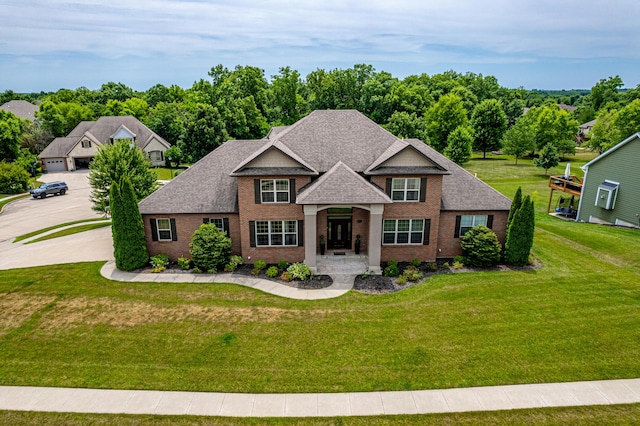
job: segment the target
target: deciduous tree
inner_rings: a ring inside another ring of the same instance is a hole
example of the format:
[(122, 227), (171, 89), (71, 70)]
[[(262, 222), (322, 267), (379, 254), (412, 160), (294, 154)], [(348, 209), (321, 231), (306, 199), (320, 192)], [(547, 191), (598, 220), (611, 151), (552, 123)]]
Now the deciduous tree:
[(442, 96), (428, 111), (426, 115), (427, 125), (427, 134), (430, 140), (431, 145), (439, 152), (443, 152), (447, 145), (447, 139), (450, 133), (457, 127), (467, 124), (467, 113), (463, 106), (462, 100), (456, 95), (452, 94), (448, 94)]
[(507, 117), (503, 110), (500, 102), (494, 99), (487, 99), (477, 105), (473, 111), (471, 121), (471, 125), (473, 129), (473, 148), (474, 150), (483, 152), (483, 158), (486, 158), (486, 152), (500, 149), (503, 135), (507, 128)]
[(549, 169), (558, 165), (559, 161), (558, 151), (554, 145), (549, 143), (543, 147), (539, 154), (539, 158), (534, 158), (533, 162), (536, 167), (542, 168), (545, 170), (545, 174), (547, 174)]
[(18, 157), (21, 140), (21, 138), (25, 125), (24, 121), (10, 112), (0, 110), (0, 161), (13, 162)]
[(444, 152), (444, 155), (457, 164), (463, 164), (471, 158), (472, 152), (472, 144), (473, 140), (472, 131), (466, 126), (458, 126), (454, 131), (449, 134), (447, 147)]

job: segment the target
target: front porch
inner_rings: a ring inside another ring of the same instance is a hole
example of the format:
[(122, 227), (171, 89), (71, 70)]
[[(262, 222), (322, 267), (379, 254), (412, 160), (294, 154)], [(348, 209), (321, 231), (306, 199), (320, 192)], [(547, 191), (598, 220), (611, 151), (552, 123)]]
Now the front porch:
[(316, 266), (318, 274), (329, 275), (333, 277), (336, 275), (357, 275), (362, 274), (369, 270), (369, 260), (367, 255), (361, 254), (357, 255), (353, 252), (336, 250), (334, 251), (327, 251), (325, 255), (316, 254)]

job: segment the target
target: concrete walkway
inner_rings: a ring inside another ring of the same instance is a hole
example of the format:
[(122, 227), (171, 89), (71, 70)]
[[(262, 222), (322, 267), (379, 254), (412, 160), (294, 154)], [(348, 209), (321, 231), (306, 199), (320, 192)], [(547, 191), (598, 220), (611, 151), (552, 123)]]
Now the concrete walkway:
[(640, 402), (640, 379), (622, 379), (585, 382), (519, 385), (413, 391), (323, 394), (319, 393), (299, 394), (248, 394), (162, 391), (120, 390), (0, 386), (0, 410), (96, 413), (109, 413), (246, 417), (314, 417), (419, 414), (451, 412), (509, 410), (515, 409), (570, 406), (624, 404)]
[(315, 300), (339, 297), (349, 291), (353, 286), (355, 275), (343, 274), (332, 274), (333, 282), (331, 286), (321, 289), (301, 289), (289, 286), (265, 279), (228, 273), (206, 274), (180, 273), (135, 273), (118, 270), (115, 265), (115, 261), (111, 260), (102, 267), (101, 273), (105, 278), (116, 281), (129, 282), (165, 282), (188, 283), (231, 283), (253, 288), (268, 293), (286, 298), (306, 300)]

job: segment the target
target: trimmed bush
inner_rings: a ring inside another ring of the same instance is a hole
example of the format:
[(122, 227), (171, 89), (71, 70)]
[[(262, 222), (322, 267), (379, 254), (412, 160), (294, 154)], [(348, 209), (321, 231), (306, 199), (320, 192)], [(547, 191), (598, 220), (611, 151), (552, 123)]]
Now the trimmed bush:
[(278, 269), (285, 271), (289, 265), (289, 263), (288, 262), (284, 260), (280, 260), (278, 263)]
[(281, 277), (280, 277), (282, 281), (289, 282), (293, 280), (293, 278), (292, 274), (287, 271), (286, 271), (282, 273)]
[(275, 278), (279, 273), (278, 269), (276, 266), (272, 266), (268, 268), (266, 272), (266, 275), (271, 278)]
[(415, 258), (410, 261), (410, 265), (416, 267), (416, 268), (420, 267), (421, 263), (422, 263), (420, 259), (419, 258)]
[(525, 266), (528, 262), (531, 248), (533, 244), (535, 222), (534, 207), (533, 202), (529, 196), (525, 196), (522, 202), (521, 208), (516, 211), (507, 232), (504, 257), (507, 264), (518, 266)]
[(264, 260), (256, 260), (253, 266), (254, 268), (255, 269), (260, 270), (260, 271), (266, 268), (267, 264)]
[(393, 261), (389, 261), (386, 266), (384, 270), (384, 276), (391, 277), (396, 277), (400, 274), (397, 262)]
[(28, 187), (30, 176), (23, 168), (18, 165), (2, 162), (0, 162), (0, 193), (5, 194), (17, 194), (26, 191)]
[(199, 228), (193, 233), (190, 245), (190, 253), (193, 264), (202, 270), (210, 271), (222, 268), (229, 262), (231, 254), (231, 239), (227, 237), (226, 232), (219, 229), (213, 224), (201, 224)]
[(190, 269), (191, 264), (191, 260), (185, 257), (181, 257), (177, 259), (177, 262), (179, 266), (182, 270), (186, 270)]
[(168, 255), (161, 253), (150, 258), (150, 263), (153, 268), (156, 268), (160, 266), (165, 267), (169, 264), (169, 259)]
[(501, 246), (495, 233), (490, 229), (483, 225), (479, 225), (468, 230), (462, 238), (460, 244), (466, 259), (466, 264), (475, 267), (488, 267), (496, 265), (500, 259)]

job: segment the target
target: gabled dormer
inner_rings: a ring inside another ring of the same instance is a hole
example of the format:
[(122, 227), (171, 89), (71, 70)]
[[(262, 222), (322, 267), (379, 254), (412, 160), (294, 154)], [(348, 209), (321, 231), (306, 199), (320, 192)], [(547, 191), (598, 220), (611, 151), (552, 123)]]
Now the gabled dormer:
[(318, 171), (312, 167), (285, 145), (276, 141), (271, 143), (266, 144), (241, 163), (232, 171), (231, 176), (247, 176), (270, 175), (319, 175)]
[(112, 143), (118, 140), (129, 140), (133, 143), (135, 143), (137, 138), (136, 134), (130, 130), (124, 125), (121, 125), (110, 137), (110, 142)]
[(420, 175), (449, 174), (446, 168), (442, 166), (432, 159), (427, 155), (406, 141), (398, 139), (379, 157), (363, 172), (367, 175), (390, 175), (409, 174)]

